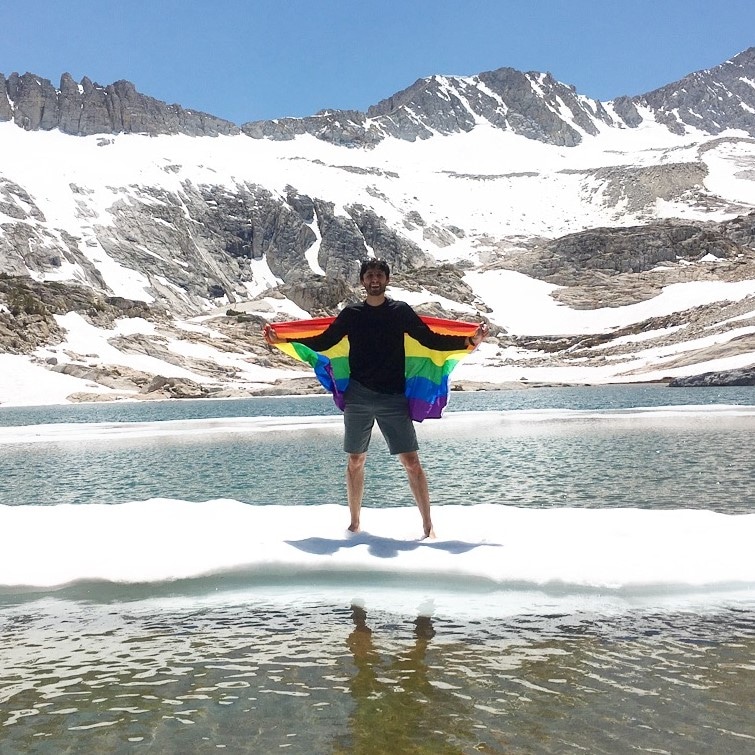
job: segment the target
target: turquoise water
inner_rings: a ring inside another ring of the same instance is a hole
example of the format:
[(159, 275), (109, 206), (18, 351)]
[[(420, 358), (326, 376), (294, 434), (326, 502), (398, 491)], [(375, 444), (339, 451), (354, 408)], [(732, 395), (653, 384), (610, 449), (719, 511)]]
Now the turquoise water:
[[(0, 407), (0, 427), (49, 423), (136, 422), (245, 416), (275, 416), (337, 414), (338, 410), (327, 395), (301, 397), (281, 397), (228, 400), (200, 400), (143, 402), (118, 402), (36, 407)], [(447, 411), (523, 410), (549, 408), (585, 410), (601, 410), (652, 406), (710, 404), (755, 405), (755, 387), (740, 387), (693, 389), (671, 388), (661, 385), (619, 385), (599, 388), (586, 387), (534, 388), (500, 391), (452, 392)]]
[[(551, 506), (673, 508), (680, 506), (732, 513), (751, 512), (755, 434), (751, 423), (719, 417), (671, 418), (633, 422), (631, 413), (622, 420), (605, 421), (606, 413), (641, 407), (663, 407), (673, 400), (677, 406), (712, 405), (753, 406), (755, 389), (743, 388), (703, 390), (642, 387), (539, 389), (454, 395), (448, 421), (428, 421), (418, 426), (422, 457), (436, 503), (513, 503), (520, 506)], [(0, 410), (0, 424), (12, 425), (161, 422), (229, 417), (283, 417), (325, 415), (333, 418), (333, 426), (317, 432), (291, 431), (197, 435), (182, 431), (166, 437), (116, 438), (4, 445), (0, 459), (0, 504), (118, 503), (164, 496), (190, 500), (231, 498), (255, 505), (340, 503), (344, 500), (341, 426), (331, 401), (325, 397), (203, 402), (199, 401), (67, 406)], [(376, 430), (368, 466), (366, 505), (379, 507), (413, 505), (400, 466), (387, 456), (384, 441)], [(453, 422), (459, 412), (502, 412), (498, 421)], [(518, 412), (563, 410), (549, 422), (521, 422)], [(460, 470), (475, 469), (474, 485)]]
[[(402, 585), (355, 574), (345, 587), (354, 600), (329, 599), (309, 588), (307, 576), (251, 581), (240, 574), (156, 584), (117, 585), (95, 580), (56, 589), (5, 591), (0, 598), (0, 753), (120, 752), (188, 753), (567, 753), (751, 753), (755, 746), (755, 600), (733, 594), (712, 600), (703, 593), (662, 595), (666, 608), (618, 605), (615, 596), (591, 594), (582, 607), (502, 611), (466, 616), (402, 608)], [(422, 453), (435, 505), (486, 503), (536, 508), (704, 509), (730, 515), (754, 513), (755, 419), (720, 409), (755, 405), (753, 389), (691, 390), (638, 386), (617, 388), (551, 389), (453, 395), (453, 417), (420, 428)], [(0, 505), (45, 507), (141, 501), (160, 496), (193, 501), (230, 497), (250, 505), (344, 503), (340, 423), (325, 397), (0, 409), (0, 427), (31, 426), (40, 441), (0, 443)], [(377, 436), (368, 461), (366, 507), (413, 506), (402, 473)], [(195, 433), (216, 418), (322, 416), (331, 420), (314, 428), (273, 427), (264, 431)], [(47, 437), (46, 424), (82, 426), (80, 434)], [(107, 439), (88, 433), (93, 423), (116, 423)], [(150, 423), (140, 438), (117, 430), (136, 422)], [(713, 405), (709, 411), (666, 411), (659, 407)], [(153, 431), (175, 420), (191, 420), (162, 436)], [(130, 545), (135, 563), (143, 556), (138, 539)], [(491, 603), (512, 596), (490, 592)]]

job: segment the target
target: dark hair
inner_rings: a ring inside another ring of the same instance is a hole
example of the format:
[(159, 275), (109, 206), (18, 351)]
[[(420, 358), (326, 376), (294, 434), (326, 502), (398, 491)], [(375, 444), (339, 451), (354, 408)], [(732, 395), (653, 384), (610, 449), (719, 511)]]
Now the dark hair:
[(359, 279), (361, 281), (367, 271), (373, 269), (382, 270), (388, 279), (390, 276), (390, 268), (388, 264), (384, 259), (374, 258), (367, 258), (362, 261), (360, 266)]

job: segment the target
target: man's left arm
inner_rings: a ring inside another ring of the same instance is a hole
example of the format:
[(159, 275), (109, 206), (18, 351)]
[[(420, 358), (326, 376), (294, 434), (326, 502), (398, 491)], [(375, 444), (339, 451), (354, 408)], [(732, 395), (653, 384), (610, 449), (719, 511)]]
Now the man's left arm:
[(407, 306), (409, 323), (406, 331), (410, 336), (428, 348), (441, 351), (457, 350), (467, 348), (475, 349), (488, 333), (488, 326), (482, 322), (475, 333), (471, 337), (440, 334), (434, 332), (421, 320), (411, 307)]

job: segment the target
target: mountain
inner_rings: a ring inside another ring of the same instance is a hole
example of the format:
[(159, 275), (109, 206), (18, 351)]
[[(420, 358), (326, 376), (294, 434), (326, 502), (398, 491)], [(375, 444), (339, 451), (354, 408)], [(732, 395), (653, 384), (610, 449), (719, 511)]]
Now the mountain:
[[(286, 118), (242, 124), (241, 131), (254, 138), (291, 139), (304, 133), (340, 146), (370, 147), (389, 137), (410, 141), (470, 131), (482, 123), (549, 144), (574, 147), (587, 136), (597, 136), (602, 127), (637, 128), (650, 119), (681, 135), (688, 127), (713, 135), (734, 128), (755, 137), (755, 46), (712, 69), (696, 73), (644, 95), (602, 103), (579, 94), (574, 87), (555, 80), (551, 74), (503, 68), (469, 77), (433, 76), (422, 80), (369, 108), (367, 112), (328, 110), (307, 118)], [(4, 88), (7, 98), (0, 97), (0, 122), (11, 120), (26, 130), (58, 129), (73, 136), (112, 133), (186, 134), (197, 137), (239, 133), (239, 127), (222, 119), (158, 101), (137, 92), (132, 83), (123, 80), (104, 87), (84, 78), (78, 85), (69, 74), (63, 74), (58, 90), (47, 80), (28, 73), (20, 76), (14, 72), (7, 79), (0, 73), (0, 94)]]
[(61, 78), (59, 89), (55, 89), (49, 81), (28, 73), (20, 76), (14, 72), (7, 79), (0, 73), (0, 121), (12, 121), (24, 130), (46, 130), (57, 129), (67, 134), (82, 136), (106, 133), (188, 134), (194, 136), (209, 136), (238, 133), (239, 129), (232, 123), (198, 112), (186, 110), (177, 105), (169, 105), (139, 93), (131, 82), (119, 81), (105, 87), (95, 84), (85, 76), (79, 84), (66, 72)]
[(755, 137), (755, 48), (751, 48), (718, 67), (690, 75), (680, 81), (639, 97), (620, 97), (605, 104), (578, 94), (575, 88), (557, 81), (549, 73), (521, 72), (507, 67), (469, 77), (435, 76), (417, 81), (413, 85), (368, 109), (366, 114), (348, 111), (325, 111), (310, 118), (252, 122), (242, 125), (243, 132), (255, 138), (289, 139), (302, 134), (310, 134), (325, 141), (344, 146), (369, 146), (389, 137), (411, 141), (472, 130), (482, 124), (557, 146), (575, 146), (587, 137), (598, 135), (603, 128), (637, 128), (649, 120), (661, 123), (674, 133), (683, 135), (688, 127), (710, 134), (718, 134), (730, 127)]
[(268, 351), (258, 335), (262, 320), (326, 314), (358, 296), (357, 260), (372, 252), (391, 262), (397, 294), (427, 313), (489, 320), (494, 335), (459, 371), (467, 383), (637, 381), (752, 366), (755, 361), (755, 59), (754, 47), (719, 65), (644, 95), (598, 103), (546, 74), (504, 68), (470, 77), (432, 76), (361, 112), (324, 111), (308, 118), (235, 124), (146, 97), (124, 80), (105, 87), (63, 74), (59, 88), (31, 74), (0, 76), (0, 354), (67, 375), (87, 395), (233, 395), (288, 389), (296, 369)]

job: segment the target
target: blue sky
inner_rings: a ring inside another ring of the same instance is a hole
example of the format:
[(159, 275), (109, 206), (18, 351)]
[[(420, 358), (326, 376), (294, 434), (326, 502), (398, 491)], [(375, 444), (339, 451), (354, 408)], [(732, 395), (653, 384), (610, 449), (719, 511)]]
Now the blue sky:
[(121, 0), (115, 2), (87, 0), (1, 0), (0, 5), (0, 74), (32, 72), (59, 85), (61, 73), (68, 72), (78, 81), (85, 76), (100, 84), (129, 79), (144, 94), (241, 123), (251, 120), (312, 114), (325, 108), (362, 110), (431, 74), (469, 75), (501, 67), (550, 72), (559, 80), (576, 86), (579, 92), (601, 100), (647, 92), (697, 70), (712, 67), (755, 44), (755, 2), (751, 0), (380, 0), (368, 4), (355, 0)]

